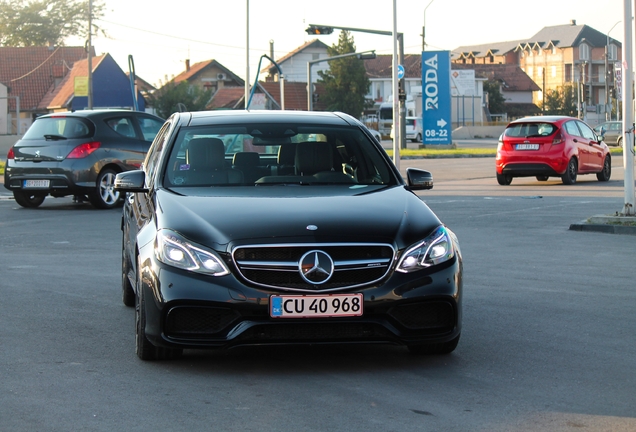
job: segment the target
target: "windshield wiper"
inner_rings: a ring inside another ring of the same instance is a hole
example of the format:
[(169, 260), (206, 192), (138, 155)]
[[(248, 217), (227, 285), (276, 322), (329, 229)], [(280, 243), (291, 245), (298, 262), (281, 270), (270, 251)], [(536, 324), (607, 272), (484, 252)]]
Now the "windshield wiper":
[(67, 138), (63, 136), (59, 135), (50, 134), (47, 134), (43, 135), (46, 140), (66, 140)]

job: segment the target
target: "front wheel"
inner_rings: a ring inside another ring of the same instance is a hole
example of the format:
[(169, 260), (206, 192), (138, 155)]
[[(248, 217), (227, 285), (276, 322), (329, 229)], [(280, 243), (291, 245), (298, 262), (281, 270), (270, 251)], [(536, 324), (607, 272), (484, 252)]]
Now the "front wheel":
[(611, 159), (609, 155), (607, 155), (604, 160), (603, 167), (602, 171), (596, 174), (598, 181), (605, 182), (609, 181), (611, 176)]
[(499, 173), (496, 174), (497, 180), (499, 185), (510, 185), (513, 177), (509, 174), (497, 174)]
[(31, 192), (17, 191), (13, 191), (14, 198), (17, 203), (21, 206), (25, 208), (37, 208), (42, 204), (45, 199), (46, 195), (30, 193)]
[(114, 190), (114, 186), (115, 178), (117, 173), (111, 169), (101, 171), (97, 178), (95, 190), (89, 194), (89, 199), (92, 205), (97, 208), (106, 209), (114, 208), (119, 204), (120, 198), (120, 193)]
[(578, 165), (577, 161), (574, 157), (569, 160), (568, 166), (566, 172), (562, 176), (562, 180), (563, 184), (568, 185), (572, 185), (576, 183), (577, 176), (578, 170)]

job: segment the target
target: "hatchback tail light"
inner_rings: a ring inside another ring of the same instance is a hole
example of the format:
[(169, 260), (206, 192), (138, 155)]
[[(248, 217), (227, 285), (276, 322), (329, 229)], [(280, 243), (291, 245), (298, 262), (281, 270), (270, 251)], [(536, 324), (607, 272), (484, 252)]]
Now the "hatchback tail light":
[(101, 142), (88, 142), (80, 145), (76, 147), (68, 154), (67, 158), (74, 159), (80, 159), (86, 157), (96, 150), (101, 146)]
[(555, 135), (552, 142), (553, 145), (558, 144), (562, 144), (564, 141), (561, 131), (558, 131)]
[(8, 160), (13, 160), (15, 156), (14, 155), (14, 151), (13, 147), (11, 147), (8, 152), (7, 157)]

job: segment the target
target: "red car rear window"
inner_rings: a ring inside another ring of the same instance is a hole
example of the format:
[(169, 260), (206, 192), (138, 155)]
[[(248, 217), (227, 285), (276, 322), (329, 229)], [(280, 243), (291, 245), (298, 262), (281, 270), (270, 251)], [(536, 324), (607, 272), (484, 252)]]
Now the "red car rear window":
[(505, 131), (505, 136), (510, 137), (534, 137), (549, 136), (557, 130), (556, 126), (550, 123), (544, 123), (535, 122), (531, 123), (517, 123), (509, 125)]

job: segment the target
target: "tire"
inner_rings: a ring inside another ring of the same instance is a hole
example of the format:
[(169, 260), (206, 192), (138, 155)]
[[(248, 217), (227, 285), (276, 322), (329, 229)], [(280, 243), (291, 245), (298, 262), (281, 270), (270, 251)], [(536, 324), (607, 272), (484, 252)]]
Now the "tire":
[(611, 158), (608, 153), (604, 160), (603, 167), (602, 171), (596, 174), (598, 181), (602, 182), (606, 182), (610, 180), (611, 174)]
[(498, 184), (503, 186), (512, 184), (511, 183), (513, 178), (510, 174), (500, 174), (496, 174)]
[(13, 191), (14, 198), (17, 203), (21, 206), (25, 208), (37, 208), (42, 204), (45, 199), (46, 195), (36, 194), (31, 193), (22, 191)]
[(159, 360), (166, 360), (179, 358), (183, 354), (183, 349), (175, 349), (159, 347), (152, 344), (148, 339), (145, 333), (146, 322), (145, 299), (143, 293), (143, 288), (141, 282), (140, 265), (138, 260), (137, 271), (137, 283), (138, 291), (135, 303), (135, 343), (136, 353), (139, 358), (144, 361)]
[(623, 146), (623, 142), (622, 144), (623, 138), (621, 137), (619, 137), (617, 141), (617, 146), (622, 148)]
[(124, 247), (126, 238), (124, 233), (122, 237), (122, 300), (123, 304), (128, 307), (132, 307), (135, 306), (135, 293), (128, 277), (128, 273), (131, 271), (130, 260), (126, 256)]
[(411, 354), (418, 355), (442, 355), (449, 354), (455, 350), (458, 344), (460, 338), (460, 334), (457, 337), (448, 342), (428, 344), (409, 345), (408, 348)]
[(542, 181), (543, 182), (548, 180), (549, 178), (548, 176), (542, 175), (538, 175), (540, 176), (536, 176), (536, 178), (538, 181)]
[(117, 173), (111, 169), (105, 169), (98, 175), (95, 190), (88, 195), (89, 200), (94, 207), (102, 209), (108, 209), (116, 207), (120, 202), (121, 194), (113, 189), (115, 178)]
[(563, 184), (568, 185), (574, 185), (576, 182), (578, 170), (578, 164), (576, 158), (573, 157), (569, 160), (567, 168), (565, 172), (562, 176), (562, 180)]

